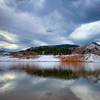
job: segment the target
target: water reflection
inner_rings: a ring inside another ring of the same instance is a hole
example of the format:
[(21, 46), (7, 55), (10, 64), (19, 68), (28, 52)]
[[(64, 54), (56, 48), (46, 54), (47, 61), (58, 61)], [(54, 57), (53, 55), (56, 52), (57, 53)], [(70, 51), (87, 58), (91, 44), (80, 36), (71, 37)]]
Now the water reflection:
[(0, 80), (0, 85), (2, 81), (3, 83), (4, 81), (3, 85), (0, 86), (0, 100), (23, 100), (21, 99), (28, 100), (34, 100), (32, 99), (39, 100), (67, 100), (65, 99), (72, 100), (90, 100), (88, 99), (95, 100), (99, 100), (100, 96), (100, 84), (99, 82), (95, 84), (84, 78), (75, 79), (67, 80), (61, 80), (53, 78), (46, 78), (34, 76), (30, 76), (23, 72), (15, 71), (7, 71), (9, 72), (5, 72), (2, 74), (0, 74), (0, 76), (2, 75), (2, 78)]
[[(28, 100), (34, 100), (32, 99), (39, 100), (47, 100), (48, 98), (49, 97), (54, 100), (58, 99), (59, 100), (62, 98), (62, 100), (64, 100), (64, 98), (73, 98), (77, 100), (78, 100), (76, 96), (72, 93), (71, 92), (71, 91), (67, 89), (66, 92), (71, 93), (69, 96), (65, 96), (66, 93), (63, 90), (64, 87), (66, 87), (66, 83), (65, 82), (67, 81), (64, 81), (64, 84), (63, 81), (55, 79), (42, 78), (34, 76), (33, 77), (29, 76), (23, 72), (21, 73), (17, 71), (13, 72), (15, 71), (8, 71), (10, 72), (6, 72), (1, 75), (3, 76), (2, 79), (0, 81), (3, 82), (4, 82), (2, 86), (0, 86), (0, 100), (22, 100), (22, 99), (26, 100), (30, 99)], [(62, 93), (60, 96), (60, 92), (62, 91)], [(14, 75), (14, 78), (11, 77)], [(70, 95), (72, 96), (74, 97), (70, 97)]]
[(60, 65), (61, 68), (69, 70), (78, 71), (82, 70), (86, 70), (85, 67), (85, 62), (61, 62)]
[(3, 92), (1, 93), (6, 92), (12, 90), (14, 88), (13, 83), (12, 81), (16, 79), (16, 75), (14, 73), (8, 74), (10, 73), (3, 73), (1, 74), (0, 75), (0, 93)]
[(67, 79), (76, 79), (80, 77), (88, 77), (86, 78), (94, 76), (95, 77), (99, 77), (100, 73), (100, 68), (99, 63), (93, 63), (77, 62), (0, 62), (0, 66), (1, 72), (9, 70), (14, 70), (23, 71), (30, 75), (35, 75), (43, 77), (53, 77)]
[(58, 69), (65, 70), (69, 70), (78, 71), (82, 70), (91, 71), (99, 70), (100, 68), (100, 63), (86, 62), (54, 62), (56, 61), (52, 62), (54, 61), (50, 62), (39, 62), (35, 61), (37, 62), (0, 62), (0, 68), (1, 72), (4, 68), (4, 70), (17, 66), (19, 66), (19, 68), (22, 67), (27, 67), (25, 68), (29, 67), (33, 68), (46, 69), (57, 69), (60, 70)]
[(100, 68), (99, 63), (95, 63), (75, 62), (0, 62), (0, 100), (43, 100), (90, 100), (99, 100), (100, 96)]

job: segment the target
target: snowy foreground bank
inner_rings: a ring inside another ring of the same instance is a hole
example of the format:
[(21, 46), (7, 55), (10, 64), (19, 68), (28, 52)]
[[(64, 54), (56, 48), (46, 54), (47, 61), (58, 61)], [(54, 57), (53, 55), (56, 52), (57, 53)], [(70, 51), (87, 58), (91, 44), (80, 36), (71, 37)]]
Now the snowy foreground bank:
[(34, 61), (39, 62), (53, 62), (60, 61), (60, 59), (55, 56), (51, 55), (40, 55), (34, 58), (27, 59), (17, 58), (13, 58), (9, 56), (0, 56), (0, 61), (32, 61), (36, 62)]
[(80, 58), (79, 57), (80, 61), (93, 62), (100, 62), (100, 56), (92, 54), (86, 54), (82, 56), (81, 56), (77, 54), (77, 55), (63, 55), (59, 56), (47, 55), (40, 55), (34, 58), (27, 59), (19, 58), (15, 58), (8, 56), (0, 56), (0, 61), (6, 61), (4, 62), (9, 61), (14, 61), (12, 62), (17, 61), (27, 61), (40, 62), (58, 62), (62, 60), (63, 58), (67, 59), (71, 59), (71, 57), (75, 57), (75, 62), (76, 61), (78, 61), (76, 58), (77, 56), (81, 57)]

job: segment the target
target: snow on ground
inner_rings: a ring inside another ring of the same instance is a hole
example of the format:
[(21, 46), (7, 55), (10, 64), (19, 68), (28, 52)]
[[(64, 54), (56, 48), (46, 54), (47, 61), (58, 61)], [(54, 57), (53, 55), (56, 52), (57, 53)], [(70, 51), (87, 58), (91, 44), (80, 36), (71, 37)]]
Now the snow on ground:
[[(0, 61), (31, 61), (44, 62), (53, 62), (60, 61), (59, 56), (47, 55), (39, 55), (38, 57), (34, 58), (27, 59), (19, 58), (21, 59), (17, 58), (13, 58), (9, 56), (0, 56)], [(100, 56), (93, 54), (84, 54), (86, 55), (82, 57), (86, 57), (83, 59), (87, 62), (97, 62), (95, 63), (100, 62)], [(62, 55), (61, 57), (75, 56), (75, 54), (73, 55)], [(77, 53), (76, 55), (78, 55)], [(80, 57), (80, 59), (81, 59), (81, 58)]]
[(38, 58), (33, 60), (36, 61), (58, 61), (60, 60), (52, 55), (43, 55)]
[(100, 56), (93, 54), (86, 54), (87, 59), (88, 57), (87, 61), (92, 62), (100, 62)]
[(24, 59), (20, 58), (22, 59), (17, 58), (13, 58), (9, 56), (0, 56), (0, 61), (31, 61), (44, 62), (55, 62), (60, 60), (56, 57), (52, 55), (41, 55), (35, 58), (28, 59)]

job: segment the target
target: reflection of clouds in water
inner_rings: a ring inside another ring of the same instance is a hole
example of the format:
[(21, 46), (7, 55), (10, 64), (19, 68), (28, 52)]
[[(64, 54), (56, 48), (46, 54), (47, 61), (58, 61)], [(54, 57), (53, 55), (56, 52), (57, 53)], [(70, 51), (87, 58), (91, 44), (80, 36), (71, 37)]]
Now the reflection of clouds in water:
[(74, 82), (74, 80), (70, 80), (66, 81), (67, 80), (61, 80), (53, 78), (46, 78), (34, 76), (30, 77), (32, 76), (29, 76), (26, 74), (22, 72), (23, 73), (15, 72), (5, 72), (0, 79), (0, 81), (2, 84), (0, 88), (0, 93), (10, 92), (14, 90), (16, 91), (16, 89), (20, 89), (18, 90), (23, 89), (21, 90), (25, 89), (24, 90), (28, 89), (30, 91), (31, 91), (30, 89), (33, 89), (32, 92), (39, 91), (42, 89), (44, 91), (48, 91), (48, 89), (52, 91), (54, 91), (56, 89), (60, 89), (65, 88)]
[(32, 84), (35, 85), (39, 84), (46, 81), (48, 79), (44, 78), (35, 78), (32, 80)]
[[(3, 74), (1, 74), (0, 81), (4, 85), (1, 85), (0, 89), (0, 93), (8, 93), (8, 92), (10, 93), (11, 91), (16, 92), (17, 90), (17, 94), (19, 90), (20, 91), (24, 94), (24, 91), (31, 93), (36, 93), (34, 92), (41, 93), (46, 93), (50, 91), (52, 93), (59, 91), (57, 92), (61, 93), (59, 92), (64, 90), (63, 89), (66, 91), (63, 93), (68, 94), (66, 93), (70, 90), (78, 97), (82, 99), (80, 100), (99, 100), (100, 92), (98, 91), (100, 91), (99, 87), (98, 87), (100, 84), (100, 83), (95, 84), (91, 82), (90, 81), (83, 78), (82, 78), (78, 80), (63, 80), (52, 78), (46, 78), (34, 76), (29, 76), (26, 74), (22, 72), (21, 73), (19, 72), (6, 72)], [(19, 96), (18, 93), (17, 96)], [(96, 85), (98, 84), (99, 84), (99, 85)], [(27, 95), (26, 93), (25, 95)]]
[(8, 91), (8, 92), (14, 89), (13, 82), (9, 81), (11, 82), (4, 83), (2, 87), (0, 87), (0, 93), (4, 93)]
[(9, 92), (14, 91), (22, 89), (22, 90), (26, 88), (26, 90), (29, 86), (29, 90), (31, 86), (31, 88), (34, 87), (36, 86), (34, 85), (40, 84), (41, 84), (41, 83), (46, 81), (46, 78), (39, 78), (35, 76), (32, 77), (27, 75), (28, 74), (26, 74), (22, 72), (23, 73), (18, 72), (14, 72), (10, 71), (12, 72), (4, 72), (4, 73), (0, 75), (0, 93), (9, 93), (7, 92), (11, 93)]
[[(15, 89), (16, 89), (18, 83), (18, 79), (19, 80), (27, 77), (26, 76), (25, 74), (22, 74), (14, 72), (10, 71), (12, 72), (4, 72), (4, 73), (0, 75), (0, 84), (2, 84), (0, 88), (0, 93), (10, 92), (14, 90)], [(20, 84), (19, 83), (19, 85), (20, 85)]]
[(0, 76), (0, 83), (3, 84), (0, 88), (0, 93), (2, 93), (13, 90), (14, 88), (15, 83), (12, 81), (16, 79), (16, 75), (13, 73), (6, 73)]
[(44, 86), (46, 88), (50, 90), (54, 90), (59, 88), (60, 89), (69, 88), (69, 86), (73, 84), (75, 80), (66, 80), (52, 79), (47, 79), (47, 81), (45, 81)]
[[(82, 100), (100, 100), (99, 97), (100, 99), (100, 91), (99, 93), (100, 90), (97, 88), (99, 87), (97, 87), (93, 84), (92, 84), (88, 81), (84, 79), (80, 79), (76, 81), (77, 82), (73, 84), (70, 88), (74, 94)], [(99, 85), (100, 85), (100, 84), (99, 83)]]
[(2, 80), (7, 81), (16, 79), (16, 75), (13, 73), (7, 73), (5, 74), (1, 76), (0, 75), (0, 80)]

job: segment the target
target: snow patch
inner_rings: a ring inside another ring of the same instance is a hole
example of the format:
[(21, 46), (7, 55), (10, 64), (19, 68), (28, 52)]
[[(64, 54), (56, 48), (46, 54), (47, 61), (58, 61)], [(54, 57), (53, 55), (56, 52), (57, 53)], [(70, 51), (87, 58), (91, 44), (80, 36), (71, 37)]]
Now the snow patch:
[(89, 62), (100, 62), (100, 56), (93, 54), (86, 54), (85, 57), (86, 59), (87, 57), (86, 61)]
[(55, 62), (60, 61), (58, 58), (52, 55), (41, 55), (35, 58), (25, 59), (19, 58), (21, 59), (17, 58), (13, 58), (9, 56), (0, 56), (0, 61), (6, 61), (4, 62), (9, 61), (32, 61), (36, 62), (34, 61), (39, 62)]

